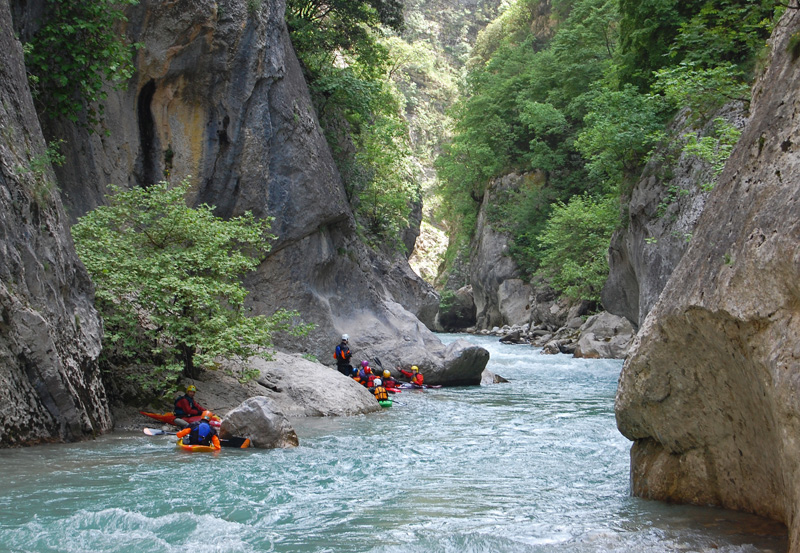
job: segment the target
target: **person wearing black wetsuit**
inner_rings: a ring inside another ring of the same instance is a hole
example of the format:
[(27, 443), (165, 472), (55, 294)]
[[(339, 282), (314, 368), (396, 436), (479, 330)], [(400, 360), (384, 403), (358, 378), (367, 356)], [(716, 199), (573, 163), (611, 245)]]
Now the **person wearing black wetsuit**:
[(349, 337), (346, 333), (342, 337), (341, 343), (336, 346), (334, 354), (337, 364), (337, 370), (345, 376), (352, 376), (353, 368), (350, 363), (351, 353), (348, 345)]

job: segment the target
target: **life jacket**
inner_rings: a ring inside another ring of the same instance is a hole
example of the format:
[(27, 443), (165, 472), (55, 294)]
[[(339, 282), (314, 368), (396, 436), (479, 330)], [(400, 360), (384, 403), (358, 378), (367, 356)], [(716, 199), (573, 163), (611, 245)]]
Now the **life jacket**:
[(417, 373), (416, 377), (411, 381), (414, 383), (420, 385), (422, 385), (424, 380), (422, 373)]
[(189, 434), (189, 443), (193, 445), (210, 445), (212, 441), (212, 436), (214, 436), (215, 432), (207, 421), (203, 420), (202, 421), (193, 423), (190, 426), (191, 430)]
[(196, 405), (193, 399), (189, 395), (184, 395), (176, 400), (174, 404), (174, 413), (176, 417), (193, 416), (193, 414), (187, 412), (177, 404), (185, 399), (187, 400), (191, 408), (197, 411), (199, 410)]
[(338, 361), (342, 361), (346, 362), (349, 358), (351, 354), (348, 346), (340, 344), (335, 347), (334, 358)]
[(380, 401), (388, 400), (389, 398), (387, 390), (383, 387), (379, 386), (374, 388), (373, 392), (377, 400)]

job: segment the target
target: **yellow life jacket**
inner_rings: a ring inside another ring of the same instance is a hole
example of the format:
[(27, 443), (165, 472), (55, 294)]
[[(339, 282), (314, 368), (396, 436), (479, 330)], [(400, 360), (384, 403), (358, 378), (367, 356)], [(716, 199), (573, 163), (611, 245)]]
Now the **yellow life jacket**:
[(374, 388), (373, 392), (375, 396), (378, 401), (388, 400), (388, 394), (387, 390), (383, 387), (379, 386)]

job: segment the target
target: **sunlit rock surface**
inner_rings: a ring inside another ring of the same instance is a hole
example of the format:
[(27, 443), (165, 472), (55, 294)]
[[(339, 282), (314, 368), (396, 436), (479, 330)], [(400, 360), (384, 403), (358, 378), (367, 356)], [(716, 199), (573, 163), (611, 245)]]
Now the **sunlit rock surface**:
[(800, 346), (800, 167), (798, 152), (800, 145), (800, 65), (796, 37), (800, 27), (800, 11), (789, 8), (774, 32), (768, 68), (754, 85), (751, 118), (717, 186), (710, 195), (688, 249), (641, 330), (622, 372), (616, 402), (617, 423), (622, 433), (634, 442), (631, 455), (634, 494), (664, 500), (716, 505), (760, 514), (786, 523), (790, 528), (791, 552), (800, 552), (800, 487), (796, 484), (800, 475)]

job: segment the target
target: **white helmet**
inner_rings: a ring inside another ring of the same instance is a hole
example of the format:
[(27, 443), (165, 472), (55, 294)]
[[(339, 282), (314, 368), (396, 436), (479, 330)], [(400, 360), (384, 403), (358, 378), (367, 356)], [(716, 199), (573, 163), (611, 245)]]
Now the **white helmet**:
[(349, 335), (347, 334), (343, 334), (342, 336), (342, 340), (346, 341), (349, 340)]
[(378, 378), (374, 380), (374, 385), (377, 386), (381, 386), (382, 384), (382, 383), (381, 379)]

